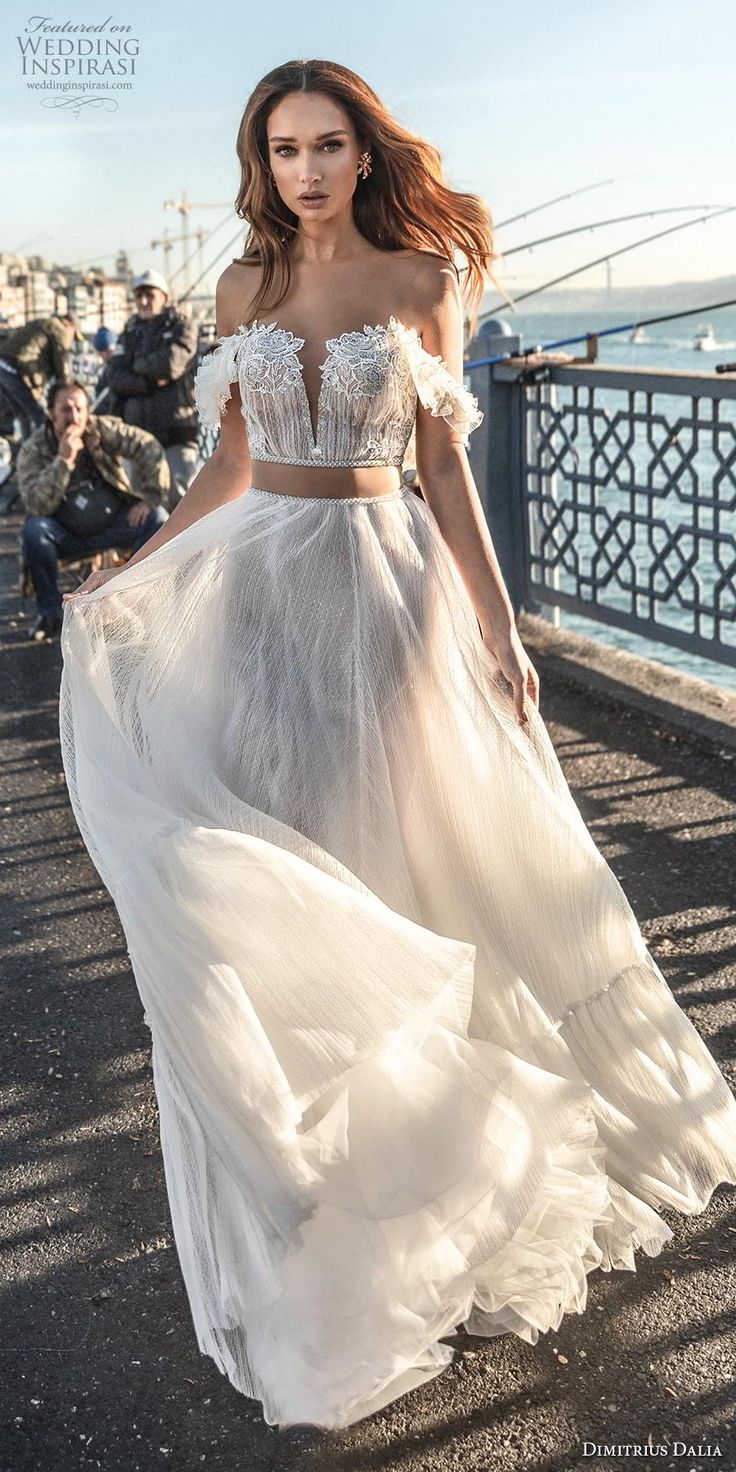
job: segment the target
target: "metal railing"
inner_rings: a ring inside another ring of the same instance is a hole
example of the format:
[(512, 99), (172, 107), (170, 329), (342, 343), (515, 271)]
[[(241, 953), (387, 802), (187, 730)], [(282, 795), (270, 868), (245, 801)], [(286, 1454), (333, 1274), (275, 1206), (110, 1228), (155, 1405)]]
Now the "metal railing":
[(485, 412), (485, 421), (470, 439), (471, 463), (515, 610), (546, 612), (558, 607), (730, 665), (736, 665), (736, 379), (713, 374), (609, 367), (588, 362), (530, 368), (497, 362), (470, 368), (465, 377)]

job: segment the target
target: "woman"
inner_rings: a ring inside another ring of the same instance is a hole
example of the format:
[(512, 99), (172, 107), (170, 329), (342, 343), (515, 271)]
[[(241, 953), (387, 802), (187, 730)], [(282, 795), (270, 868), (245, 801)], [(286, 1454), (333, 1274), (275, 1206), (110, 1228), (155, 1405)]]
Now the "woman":
[[(165, 525), (120, 572), (93, 575), (65, 607), (61, 729), (69, 792), (88, 849), (117, 904), (151, 1036), (164, 1160), (175, 1238), (200, 1346), (243, 1393), (260, 1398), (269, 1424), (345, 1427), (442, 1371), (458, 1324), (482, 1336), (512, 1331), (532, 1343), (570, 1311), (583, 1311), (591, 1269), (633, 1268), (636, 1247), (655, 1255), (672, 1234), (656, 1207), (702, 1212), (717, 1182), (734, 1180), (735, 1103), (710, 1054), (675, 1001), (648, 950), (620, 885), (594, 844), (567, 786), (538, 709), (538, 677), (519, 638), (466, 457), (467, 436), (482, 417), (461, 380), (463, 307), (452, 262), (456, 247), (468, 258), (469, 297), (476, 300), (492, 256), (490, 219), (480, 199), (447, 188), (435, 149), (400, 126), (362, 79), (337, 64), (293, 61), (266, 76), (248, 100), (237, 143), (243, 174), (237, 209), (252, 224), (247, 251), (217, 282), (218, 345), (197, 374), (201, 418), (222, 428), (217, 448)], [(400, 466), (415, 419), (417, 463), (426, 503), (401, 484)]]

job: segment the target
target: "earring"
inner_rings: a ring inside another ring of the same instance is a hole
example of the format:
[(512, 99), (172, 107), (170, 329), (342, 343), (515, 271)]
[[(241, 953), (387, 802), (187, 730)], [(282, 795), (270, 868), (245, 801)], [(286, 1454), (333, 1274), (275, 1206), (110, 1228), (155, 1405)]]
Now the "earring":
[(370, 151), (366, 150), (359, 156), (358, 169), (357, 171), (364, 180), (372, 171), (372, 157)]

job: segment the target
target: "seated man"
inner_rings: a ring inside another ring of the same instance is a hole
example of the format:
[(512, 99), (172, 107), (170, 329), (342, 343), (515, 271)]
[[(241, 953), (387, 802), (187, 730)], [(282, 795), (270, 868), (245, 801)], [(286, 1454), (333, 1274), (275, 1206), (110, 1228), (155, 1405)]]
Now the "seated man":
[[(154, 436), (113, 416), (91, 414), (85, 386), (74, 382), (54, 384), (49, 394), (46, 420), (22, 445), (17, 462), (18, 485), (23, 505), (29, 514), (23, 530), (23, 552), (35, 586), (39, 618), (32, 637), (38, 640), (50, 640), (61, 630), (62, 602), (58, 582), (58, 558), (81, 558), (106, 549), (129, 549), (133, 555), (169, 516), (164, 506), (170, 492), (170, 473), (164, 452)], [(134, 489), (122, 463), (124, 457), (135, 464), (138, 484)]]

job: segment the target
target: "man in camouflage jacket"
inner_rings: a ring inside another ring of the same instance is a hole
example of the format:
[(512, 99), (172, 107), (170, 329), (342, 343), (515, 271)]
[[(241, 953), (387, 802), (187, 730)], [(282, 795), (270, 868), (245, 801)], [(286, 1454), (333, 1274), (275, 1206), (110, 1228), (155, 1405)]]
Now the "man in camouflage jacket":
[[(49, 395), (48, 419), (22, 444), (17, 463), (17, 479), (22, 502), (28, 516), (23, 529), (23, 556), (35, 586), (39, 618), (33, 638), (51, 639), (61, 628), (62, 599), (58, 584), (59, 558), (84, 558), (104, 549), (127, 549), (133, 555), (168, 517), (165, 505), (170, 489), (170, 474), (164, 451), (154, 436), (113, 416), (90, 414), (88, 394), (80, 383), (56, 384)], [(87, 535), (69, 530), (62, 519), (81, 484), (86, 492), (104, 490), (119, 500), (119, 508), (103, 528)], [(122, 460), (134, 462), (137, 484), (133, 487)]]
[(8, 332), (0, 342), (0, 387), (4, 390), (20, 419), (24, 438), (43, 422), (43, 395), (48, 384), (53, 381), (68, 381), (72, 378), (70, 354), (76, 339), (82, 339), (73, 316), (58, 314), (47, 318), (36, 318)]

